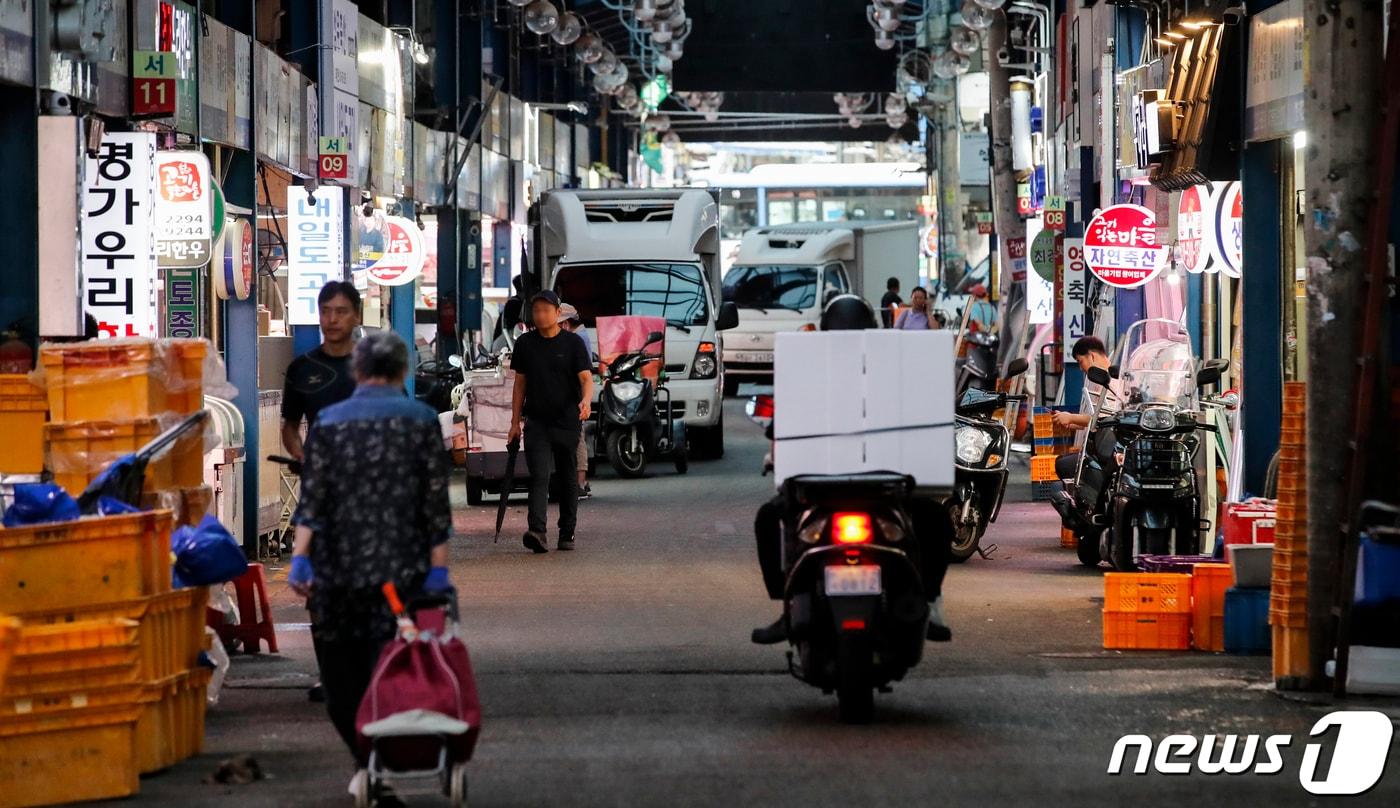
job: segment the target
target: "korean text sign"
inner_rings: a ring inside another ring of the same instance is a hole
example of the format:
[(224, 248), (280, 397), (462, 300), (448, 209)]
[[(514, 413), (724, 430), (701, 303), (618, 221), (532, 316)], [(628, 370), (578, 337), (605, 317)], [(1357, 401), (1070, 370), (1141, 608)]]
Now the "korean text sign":
[(1061, 341), (1066, 362), (1073, 362), (1072, 350), (1075, 343), (1086, 334), (1087, 287), (1088, 279), (1084, 257), (1083, 239), (1066, 237), (1063, 243), (1064, 260), (1063, 275), (1063, 328)]
[(309, 198), (305, 187), (289, 186), (288, 191), (288, 245), (287, 258), (288, 280), (288, 322), (293, 325), (316, 325), (320, 322), (316, 295), (325, 283), (343, 278), (344, 271), (344, 189), (337, 186), (322, 186), (316, 189), (313, 202)]
[(157, 188), (156, 203), (158, 264), (163, 267), (201, 267), (210, 261), (213, 230), (213, 216), (210, 168), (208, 158), (196, 151), (162, 151), (157, 154)]
[(1155, 213), (1144, 207), (1128, 204), (1121, 204), (1105, 208), (1091, 220), (1086, 228), (1084, 239), (1085, 261), (1090, 271), (1106, 284), (1120, 288), (1132, 288), (1140, 286), (1153, 279), (1165, 266), (1169, 257), (1167, 247), (1158, 243)]
[(84, 310), (97, 321), (101, 337), (156, 337), (156, 136), (152, 133), (106, 133), (95, 157), (87, 157), (83, 192), (81, 232)]

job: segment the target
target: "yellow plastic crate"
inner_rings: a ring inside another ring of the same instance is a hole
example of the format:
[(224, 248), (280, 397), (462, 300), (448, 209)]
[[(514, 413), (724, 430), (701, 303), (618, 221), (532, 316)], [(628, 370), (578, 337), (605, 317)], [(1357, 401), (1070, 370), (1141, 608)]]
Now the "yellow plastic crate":
[(139, 791), (139, 776), (135, 765), (133, 735), (141, 706), (134, 704), (99, 707), (78, 707), (50, 713), (0, 717), (0, 808), (16, 808), (125, 797)]
[(15, 651), (17, 637), (22, 623), (14, 617), (0, 615), (0, 692), (2, 692), (7, 680), (8, 673)]
[(33, 697), (79, 692), (138, 682), (137, 621), (124, 619), (106, 619), (71, 623), (29, 625), (20, 629), (9, 677), (0, 688), (0, 695), (6, 698)]
[(207, 668), (195, 668), (144, 686), (142, 711), (136, 727), (136, 760), (138, 771), (143, 774), (159, 771), (199, 753), (203, 743), (207, 686), (211, 673)]
[(155, 340), (130, 339), (94, 341), (57, 345), (42, 345), (40, 351), (40, 362), (44, 374), (51, 417), (56, 422), (135, 419), (160, 415), (168, 410), (168, 366), (163, 351)]
[(178, 414), (189, 414), (203, 408), (203, 368), (209, 342), (201, 339), (171, 339), (166, 341), (168, 348), (168, 385), (167, 404), (170, 410)]
[(123, 601), (171, 591), (170, 512), (161, 511), (102, 517), (0, 530), (0, 612), (22, 616), (28, 613)]
[(1111, 612), (1151, 614), (1189, 614), (1191, 610), (1191, 575), (1178, 573), (1105, 573), (1104, 578), (1104, 612)]
[(1201, 563), (1193, 565), (1191, 580), (1192, 602), (1192, 644), (1198, 650), (1224, 652), (1224, 600), (1226, 590), (1231, 587), (1233, 582), (1231, 570), (1228, 564)]
[(48, 406), (43, 390), (35, 386), (22, 374), (0, 374), (0, 435), (5, 437), (0, 443), (0, 474), (38, 474), (43, 470), (44, 460), (43, 428)]
[[(138, 451), (162, 432), (160, 422), (154, 418), (140, 418), (118, 421), (95, 421), (47, 424), (43, 432), (48, 451), (48, 467), (52, 471), (55, 482), (76, 497), (94, 479), (113, 462), (123, 456)], [(173, 461), (182, 445), (191, 446), (187, 435), (170, 450), (152, 459), (147, 465), (143, 487), (146, 491), (175, 487)], [(202, 454), (200, 455), (200, 471), (197, 477), (202, 475)], [(197, 445), (202, 448), (202, 438)]]
[(138, 681), (148, 682), (164, 679), (188, 669), (194, 665), (204, 644), (208, 588), (193, 587), (151, 596), (113, 603), (61, 608), (49, 611), (24, 614), (22, 618), (27, 625), (39, 623), (61, 624), (98, 619), (127, 619), (137, 621)]

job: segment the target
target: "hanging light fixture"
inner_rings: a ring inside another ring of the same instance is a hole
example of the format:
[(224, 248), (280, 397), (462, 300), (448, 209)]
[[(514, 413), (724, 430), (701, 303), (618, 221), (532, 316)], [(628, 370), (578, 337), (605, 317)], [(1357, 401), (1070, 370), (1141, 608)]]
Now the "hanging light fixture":
[(559, 23), (559, 11), (549, 0), (535, 0), (525, 7), (524, 15), (526, 28), (537, 35), (546, 35), (555, 31)]
[(617, 57), (613, 54), (611, 50), (604, 48), (601, 57), (589, 64), (589, 69), (596, 75), (612, 73), (617, 68), (620, 63)]
[(884, 107), (887, 114), (891, 114), (903, 112), (907, 111), (908, 105), (907, 100), (900, 94), (890, 93), (885, 100)]
[(880, 30), (875, 32), (875, 36), (874, 43), (877, 48), (883, 51), (887, 51), (892, 49), (896, 43), (895, 39), (892, 33)]
[(639, 22), (649, 22), (657, 16), (658, 7), (665, 4), (657, 1), (659, 0), (636, 0), (634, 8), (634, 17)]
[(904, 126), (908, 121), (907, 113), (903, 112), (889, 113), (886, 116), (886, 123), (893, 129), (898, 129)]
[(558, 24), (551, 35), (555, 42), (562, 46), (570, 45), (579, 39), (582, 33), (582, 23), (579, 17), (572, 12), (566, 12), (559, 16)]
[(590, 33), (583, 33), (576, 42), (576, 57), (582, 64), (591, 65), (599, 61), (605, 52), (605, 48), (602, 41), (597, 35)]
[(987, 30), (993, 22), (993, 12), (984, 7), (974, 0), (965, 0), (960, 11), (963, 25), (977, 31)]
[(509, 0), (510, 4), (517, 7), (523, 7), (529, 4), (533, 0)]
[(873, 4), (867, 7), (867, 20), (877, 32), (892, 32), (900, 28), (901, 22), (898, 10), (888, 6)]
[(647, 119), (646, 124), (650, 130), (658, 132), (668, 132), (671, 128), (672, 122), (668, 115), (664, 114), (659, 114), (651, 116)]
[(953, 29), (949, 38), (949, 45), (952, 50), (962, 55), (969, 56), (981, 49), (981, 37), (976, 31), (966, 27), (959, 26)]
[(970, 67), (970, 61), (967, 57), (952, 50), (941, 52), (933, 61), (933, 73), (941, 79), (952, 79), (968, 71)]
[(1006, 4), (1006, 0), (973, 0), (977, 5), (989, 11), (994, 11), (1000, 9)]

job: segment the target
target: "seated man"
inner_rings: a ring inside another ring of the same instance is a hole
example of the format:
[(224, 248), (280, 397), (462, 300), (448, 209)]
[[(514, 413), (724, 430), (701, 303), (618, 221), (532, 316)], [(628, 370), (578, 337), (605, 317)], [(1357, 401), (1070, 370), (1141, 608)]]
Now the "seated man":
[[(1086, 375), (1091, 367), (1110, 368), (1110, 360), (1103, 342), (1095, 336), (1085, 336), (1078, 340), (1072, 348), (1072, 356)], [(1092, 450), (1094, 456), (1106, 471), (1114, 468), (1115, 439), (1112, 429), (1098, 429), (1089, 436), (1094, 443)], [(1069, 452), (1058, 457), (1055, 464), (1057, 477), (1063, 480), (1073, 480), (1079, 471), (1081, 452)], [(1095, 475), (1095, 479), (1085, 479), (1080, 486), (1077, 499), (1081, 509), (1092, 508), (1097, 501), (1103, 480), (1097, 478), (1104, 475)], [(1090, 428), (1093, 415), (1087, 413), (1056, 412), (1052, 417), (1057, 426), (1076, 430)], [(1100, 420), (1113, 419), (1122, 408), (1119, 393), (1114, 382), (1104, 396), (1097, 415)], [(1085, 388), (1086, 395), (1097, 401), (1103, 391), (1096, 384), (1088, 383)]]

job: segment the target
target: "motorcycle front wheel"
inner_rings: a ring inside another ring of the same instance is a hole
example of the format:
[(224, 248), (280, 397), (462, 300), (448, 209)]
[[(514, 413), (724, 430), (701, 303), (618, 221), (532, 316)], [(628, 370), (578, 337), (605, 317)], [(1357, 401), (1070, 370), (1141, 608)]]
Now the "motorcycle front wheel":
[(1097, 568), (1102, 560), (1099, 545), (1099, 536), (1096, 532), (1086, 534), (1076, 534), (1076, 548), (1079, 561), (1085, 566)]
[(946, 504), (954, 530), (950, 550), (952, 561), (960, 563), (970, 558), (978, 549), (982, 532), (980, 528), (980, 514), (975, 504), (967, 508), (967, 522), (963, 521), (964, 504), (957, 497), (949, 499)]
[(645, 473), (647, 461), (645, 449), (642, 445), (636, 429), (613, 431), (607, 437), (606, 450), (610, 462), (619, 475), (625, 478), (641, 478)]

